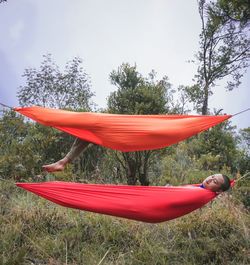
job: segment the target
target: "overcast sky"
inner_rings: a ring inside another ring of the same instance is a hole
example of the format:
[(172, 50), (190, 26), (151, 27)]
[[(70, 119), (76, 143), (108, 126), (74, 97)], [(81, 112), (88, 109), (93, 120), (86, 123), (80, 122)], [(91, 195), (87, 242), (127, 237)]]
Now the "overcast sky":
[[(25, 82), (22, 76), (25, 68), (34, 67), (39, 67), (44, 54), (51, 53), (53, 59), (63, 70), (66, 62), (77, 56), (83, 58), (83, 65), (85, 70), (91, 78), (92, 88), (96, 95), (94, 100), (99, 107), (105, 107), (107, 96), (116, 89), (109, 81), (109, 73), (117, 68), (124, 62), (137, 65), (139, 72), (146, 76), (153, 69), (157, 72), (158, 80), (166, 74), (174, 87), (192, 84), (192, 79), (196, 71), (196, 66), (187, 62), (194, 58), (194, 54), (198, 51), (199, 35), (201, 27), (196, 0), (102, 0), (44, 0), (40, 1), (28, 0), (10, 0), (0, 4), (0, 93), (0, 102), (17, 107), (18, 103), (16, 96), (17, 88)], [(233, 114), (250, 107), (250, 81), (249, 72), (245, 75), (239, 88), (231, 92), (226, 92), (222, 83), (215, 88), (216, 92), (209, 102), (210, 108), (223, 109), (224, 113)], [(250, 126), (250, 111), (231, 119), (233, 124), (243, 128)]]

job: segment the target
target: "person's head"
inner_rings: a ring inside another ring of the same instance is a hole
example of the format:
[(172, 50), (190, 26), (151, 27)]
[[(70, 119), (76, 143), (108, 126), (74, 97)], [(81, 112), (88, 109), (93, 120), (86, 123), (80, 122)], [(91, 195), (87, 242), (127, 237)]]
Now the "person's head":
[(228, 190), (230, 187), (230, 180), (226, 175), (220, 174), (213, 174), (215, 175), (208, 176), (202, 183), (205, 189), (208, 189), (214, 192), (222, 192)]

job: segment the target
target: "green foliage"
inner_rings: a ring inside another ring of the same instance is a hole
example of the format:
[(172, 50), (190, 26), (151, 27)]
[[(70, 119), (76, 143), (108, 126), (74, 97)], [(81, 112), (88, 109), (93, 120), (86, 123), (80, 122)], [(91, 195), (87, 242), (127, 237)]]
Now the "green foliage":
[(98, 165), (98, 170), (96, 178), (91, 178), (92, 182), (94, 181), (98, 183), (108, 183), (112, 184), (117, 183), (115, 184), (122, 183), (126, 183), (126, 173), (122, 167), (122, 165), (116, 157), (121, 155), (122, 154), (118, 152), (114, 152), (114, 151), (110, 149), (107, 149), (104, 156), (103, 156)]
[(249, 176), (244, 179), (240, 180), (237, 184), (237, 189), (234, 190), (234, 200), (238, 201), (236, 202), (241, 202), (248, 211), (250, 211), (250, 185)]
[(45, 161), (50, 162), (54, 161), (54, 159), (59, 159), (69, 147), (72, 141), (68, 136), (50, 128), (37, 124), (26, 122), (23, 117), (12, 111), (6, 111), (0, 120), (0, 173), (3, 178), (14, 178), (18, 180), (23, 179), (32, 178), (41, 171), (41, 166)]
[(250, 127), (243, 129), (240, 130), (240, 136), (241, 146), (243, 149), (244, 150), (250, 155)]
[(164, 182), (178, 185), (178, 183), (191, 183), (194, 181), (200, 181), (208, 175), (205, 174), (211, 174), (220, 172), (230, 176), (239, 172), (243, 175), (249, 171), (249, 157), (237, 144), (240, 138), (235, 134), (234, 127), (230, 126), (230, 122), (225, 122), (225, 123), (218, 125), (199, 135), (191, 138), (173, 147), (171, 152), (162, 157), (163, 166), (162, 173), (164, 177), (159, 184), (164, 185)]
[(23, 118), (18, 116), (16, 113), (6, 111), (1, 119), (0, 128), (0, 170), (2, 176), (16, 176), (25, 172), (26, 170), (23, 165), (23, 161), (21, 158), (21, 153), (25, 150), (25, 152), (29, 151), (25, 149), (25, 143), (26, 136), (28, 132), (28, 126), (24, 122)]
[(212, 128), (199, 136), (200, 140), (198, 148), (196, 150), (198, 155), (210, 154), (215, 157), (217, 157), (218, 161), (214, 161), (217, 166), (217, 170), (221, 170), (225, 166), (230, 167), (232, 172), (236, 172), (238, 168), (236, 156), (238, 155), (237, 144), (238, 139), (236, 138), (234, 130), (235, 128), (230, 125), (230, 122), (225, 122)]
[[(97, 145), (91, 145), (76, 159), (75, 160), (73, 164), (73, 172), (75, 173), (78, 180), (91, 182), (95, 181), (97, 182), (102, 180), (103, 182), (104, 176), (99, 176), (103, 173), (100, 169), (102, 163), (106, 164), (105, 163), (104, 161), (107, 156), (107, 151), (104, 147)], [(103, 166), (107, 167), (106, 165)]]
[[(172, 151), (161, 156), (162, 165), (161, 166), (161, 177), (156, 179), (154, 183), (158, 185), (175, 185), (195, 183), (200, 183), (208, 176), (217, 173), (222, 173), (234, 179), (243, 175), (249, 173), (249, 155), (241, 149), (237, 149), (236, 141), (232, 133), (229, 124), (224, 124), (224, 126), (220, 125), (207, 132), (208, 135), (201, 135), (198, 137), (193, 137), (190, 139), (172, 147)], [(249, 177), (239, 181), (233, 189), (233, 199), (238, 203), (243, 204), (245, 208), (249, 210), (250, 205), (249, 194), (250, 194)], [(222, 147), (217, 149), (215, 146)]]
[[(0, 264), (49, 264), (53, 265), (66, 264), (70, 265), (81, 264), (98, 264), (102, 259), (102, 264), (110, 265), (145, 264), (248, 264), (249, 238), (248, 234), (249, 226), (249, 181), (245, 180), (236, 184), (230, 195), (224, 195), (205, 208), (178, 219), (158, 225), (153, 225), (64, 208), (51, 203), (15, 187), (13, 182), (0, 181), (0, 224), (1, 239), (0, 244)], [(198, 183), (207, 176), (218, 171), (220, 163), (223, 145), (230, 147), (223, 149), (226, 154), (237, 147), (229, 144), (235, 140), (229, 124), (215, 128), (211, 135), (211, 142), (205, 147), (203, 136), (196, 137), (166, 149), (153, 153), (154, 157), (148, 171), (151, 180), (157, 185)], [(69, 147), (72, 140), (64, 135), (48, 128), (32, 123), (25, 123), (23, 118), (12, 112), (7, 112), (2, 116), (0, 133), (1, 141), (1, 162), (8, 166), (7, 156), (18, 159), (12, 163), (22, 164), (25, 169), (22, 178), (34, 178), (44, 160), (51, 161), (62, 156)], [(58, 180), (81, 181), (104, 183), (124, 183), (124, 173), (115, 156), (109, 155), (114, 152), (110, 150), (103, 152), (97, 145), (89, 148), (82, 166), (79, 158), (75, 165), (67, 167), (65, 171), (48, 177)], [(14, 176), (18, 173), (5, 171), (3, 176), (7, 179)], [(223, 165), (221, 172), (230, 175), (230, 166)], [(245, 152), (241, 153), (242, 158), (237, 151), (234, 158), (242, 159)], [(248, 138), (244, 131), (244, 143)], [(84, 169), (83, 174), (77, 171)], [(36, 158), (37, 165), (33, 165)], [(92, 172), (88, 176), (87, 171)], [(224, 159), (225, 163), (230, 160)], [(241, 143), (241, 147), (246, 145)], [(220, 148), (216, 149), (217, 144)]]
[[(21, 106), (38, 105), (46, 107), (66, 109), (72, 109), (90, 111), (93, 104), (90, 100), (94, 94), (91, 91), (90, 81), (88, 76), (84, 71), (82, 67), (82, 60), (77, 57), (67, 63), (64, 72), (60, 71), (58, 66), (52, 60), (50, 54), (46, 54), (39, 69), (34, 68), (26, 69), (23, 76), (26, 78), (26, 85), (21, 87), (18, 93), (19, 102)], [(4, 156), (3, 161), (8, 165), (17, 165), (25, 171), (20, 174), (26, 177), (40, 171), (42, 165), (51, 163), (60, 159), (64, 156), (72, 142), (72, 138), (49, 128), (35, 124), (29, 123), (30, 128), (27, 133), (24, 143), (18, 145), (24, 149), (20, 150), (22, 162), (17, 164), (17, 160), (21, 157), (15, 157), (16, 152), (12, 151), (11, 159)], [(103, 152), (101, 148), (97, 151), (98, 148), (90, 148), (85, 152), (85, 156), (80, 158), (75, 162), (72, 170), (76, 175), (76, 179), (82, 178), (86, 175), (92, 174), (95, 170), (99, 159), (96, 159), (96, 153), (99, 153), (99, 158)], [(30, 160), (29, 164), (31, 163), (36, 165), (32, 171), (27, 170), (32, 165), (24, 165), (24, 161)], [(5, 175), (14, 175), (14, 172), (8, 172), (4, 170)], [(37, 150), (33, 149), (36, 145)]]
[[(239, 138), (235, 132), (235, 127), (231, 126), (231, 122), (225, 122), (214, 127), (200, 135), (199, 135), (197, 144), (193, 150), (197, 157), (204, 155), (210, 154), (211, 156), (216, 157), (217, 161), (214, 161), (214, 165), (217, 166), (216, 170), (220, 170), (224, 167), (228, 167), (231, 173), (235, 173), (240, 169), (239, 162), (243, 157), (241, 149), (238, 146)], [(204, 169), (209, 169), (205, 167)]]
[[(173, 113), (183, 111), (183, 106), (180, 107), (179, 103), (174, 104), (174, 96), (175, 92), (169, 82), (167, 77), (164, 77), (160, 80), (156, 80), (156, 74), (153, 70), (146, 79), (137, 70), (136, 66), (131, 66), (128, 64), (122, 64), (117, 71), (112, 71), (110, 75), (111, 83), (117, 87), (117, 91), (111, 93), (108, 99), (108, 107), (107, 112), (111, 113), (128, 114), (150, 114)], [(127, 177), (127, 183), (130, 184), (135, 185), (139, 179), (141, 185), (149, 185), (148, 173), (150, 169), (151, 164), (153, 164), (157, 155), (152, 151), (144, 151), (140, 152), (135, 152), (121, 153), (114, 152), (113, 155), (120, 164), (115, 166), (125, 173)]]
[(250, 167), (250, 160), (248, 144), (247, 139), (247, 135), (243, 134), (249, 130), (247, 128), (241, 131), (245, 132), (238, 135), (235, 132), (235, 127), (232, 127), (230, 122), (223, 122), (225, 123), (216, 126), (212, 128), (206, 132), (198, 136), (191, 154), (189, 155), (196, 156), (202, 162), (203, 166), (202, 168), (206, 170), (215, 170), (220, 171), (226, 168), (229, 173), (234, 174), (238, 172), (243, 175), (249, 171)]
[(90, 91), (90, 83), (88, 75), (83, 71), (81, 58), (76, 57), (67, 63), (64, 72), (60, 71), (58, 66), (52, 61), (50, 54), (44, 56), (44, 60), (41, 64), (40, 69), (32, 68), (26, 69), (23, 75), (26, 79), (26, 86), (21, 86), (18, 92), (18, 98), (21, 106), (39, 105), (45, 107), (57, 108), (66, 109), (64, 108), (77, 109), (90, 110), (92, 103), (89, 101), (94, 94)]
[(208, 11), (210, 16), (213, 20), (216, 20), (221, 23), (226, 23), (224, 22), (229, 21), (232, 23), (239, 23), (241, 27), (246, 27), (250, 19), (250, 5), (248, 0), (217, 0), (216, 2), (211, 4), (212, 5), (208, 7)]
[(110, 75), (110, 79), (112, 84), (116, 86), (119, 89), (116, 91), (111, 93), (108, 99), (108, 112), (112, 113), (127, 114), (156, 114), (165, 113), (169, 110), (168, 103), (172, 98), (171, 90), (171, 86), (166, 77), (159, 81), (155, 81), (155, 72), (150, 72), (149, 79), (145, 78), (137, 71), (136, 66), (131, 66), (128, 64), (122, 64), (117, 71), (112, 71)]

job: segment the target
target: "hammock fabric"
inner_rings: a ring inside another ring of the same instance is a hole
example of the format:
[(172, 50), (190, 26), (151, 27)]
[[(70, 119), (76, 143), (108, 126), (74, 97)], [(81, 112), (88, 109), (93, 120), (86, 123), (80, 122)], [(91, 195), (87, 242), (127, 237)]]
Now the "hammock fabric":
[(113, 149), (125, 152), (158, 149), (171, 145), (197, 134), (230, 118), (232, 115), (210, 116), (186, 115), (126, 115), (80, 112), (75, 112), (56, 109), (43, 108), (35, 106), (33, 107), (14, 108), (14, 110), (46, 126), (51, 126), (55, 128), (87, 141)]
[(63, 206), (73, 208), (114, 216), (151, 223), (156, 223), (165, 221), (179, 217), (191, 212), (201, 207), (216, 197), (217, 193), (198, 187), (198, 185), (188, 185), (175, 187), (171, 186), (165, 187), (148, 186), (150, 187), (140, 186), (112, 185), (86, 184), (67, 182), (44, 182), (42, 183), (17, 183), (16, 185), (36, 194), (46, 199)]

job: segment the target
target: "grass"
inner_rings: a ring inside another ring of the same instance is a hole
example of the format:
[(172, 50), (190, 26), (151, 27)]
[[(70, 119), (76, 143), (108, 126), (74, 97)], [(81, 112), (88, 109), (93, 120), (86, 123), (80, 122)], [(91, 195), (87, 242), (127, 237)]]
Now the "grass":
[(223, 264), (227, 265), (240, 264), (250, 264), (249, 231), (250, 217), (242, 203), (231, 195), (224, 195), (205, 207), (181, 218), (160, 224), (150, 224), (70, 209), (61, 207), (15, 187), (13, 182), (0, 182), (0, 192), (1, 196), (0, 207), (0, 232), (1, 236), (0, 245), (0, 264), (7, 265), (23, 264), (74, 265), (82, 264), (91, 265), (130, 265), (201, 264)]

